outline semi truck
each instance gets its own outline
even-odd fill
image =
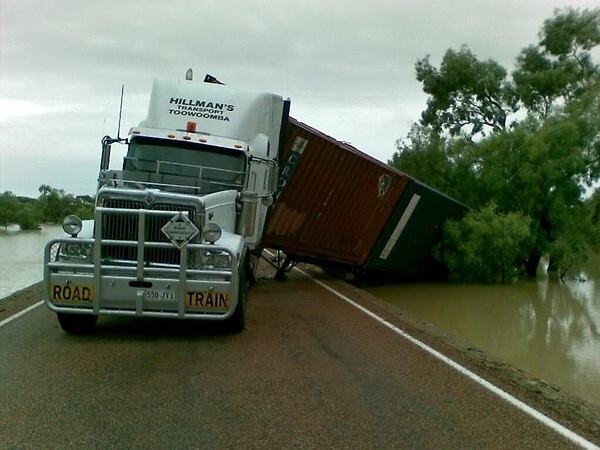
[[[45,304],[57,314],[61,327],[68,333],[83,333],[93,330],[100,315],[155,317],[220,321],[236,333],[244,329],[246,292],[260,253],[265,218],[277,191],[280,150],[288,118],[290,101],[276,94],[237,89],[222,84],[207,76],[203,82],[195,81],[189,70],[184,81],[154,80],[147,117],[130,130],[126,138],[103,138],[93,220],[84,220],[74,215],[65,216],[63,226],[66,236],[51,241],[45,246],[44,265]],[[111,148],[118,144],[126,146],[126,154],[117,170],[111,168]]]

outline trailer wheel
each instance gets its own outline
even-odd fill
[[[238,289],[238,302],[232,316],[227,321],[227,327],[229,332],[236,333],[241,333],[244,329],[245,325],[246,307],[246,295],[248,290],[247,279],[247,272],[249,269],[247,266],[246,260],[244,260],[241,266],[242,267],[240,277]]]
[[[57,315],[58,320],[61,327],[64,331],[70,334],[83,334],[88,333],[94,330],[98,317],[97,315],[79,314],[71,314],[58,312]]]

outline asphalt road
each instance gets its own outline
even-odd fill
[[[284,283],[261,280],[249,296],[247,329],[240,335],[222,334],[217,328],[188,322],[101,317],[95,334],[80,337],[66,335],[59,327],[54,315],[43,306],[0,328],[0,448],[322,448],[451,448],[455,449],[510,448],[542,449],[575,447],[572,443],[397,335],[309,280],[298,275]]]

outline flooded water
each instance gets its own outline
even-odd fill
[[[416,283],[367,289],[374,295],[393,304],[413,317],[432,324],[443,331],[463,338],[482,350],[551,383],[559,386],[565,391],[600,405],[600,258],[597,254],[581,273],[581,278],[588,281],[571,280],[561,284],[558,280],[522,281],[508,286],[437,284]]]
[[[46,242],[51,239],[65,234],[59,225],[53,226],[42,226],[41,231],[28,231],[20,232],[17,226],[10,227],[6,230],[0,227],[0,299],[14,292],[39,281],[43,278],[43,253]]]
[[[560,387],[565,391],[600,405],[600,256],[596,256],[580,274],[586,281],[570,280],[562,284],[556,280],[523,281],[507,286],[416,283],[370,288],[371,293],[393,304],[416,318],[432,324],[444,332],[459,336],[485,351]],[[0,229],[0,299],[16,291],[41,280],[43,276],[43,249],[46,242],[63,234],[61,226],[43,226],[41,231],[18,232],[18,228]]]

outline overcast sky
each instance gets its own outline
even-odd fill
[[[42,182],[78,194],[93,194],[99,166],[100,140],[104,134],[116,135],[120,86],[125,83],[123,132],[144,119],[153,78],[183,78],[187,67],[193,68],[197,78],[209,72],[231,86],[275,92],[292,99],[291,115],[386,162],[395,151],[395,139],[405,136],[412,123],[418,120],[427,100],[413,74],[415,62],[429,53],[436,66],[447,49],[467,44],[481,59],[493,58],[510,69],[520,48],[536,42],[541,23],[558,7],[570,6],[594,8],[598,0],[447,0],[441,1],[292,0],[252,1],[247,0],[145,1],[0,0],[0,192],[10,190],[19,195],[38,196],[37,189]]]

